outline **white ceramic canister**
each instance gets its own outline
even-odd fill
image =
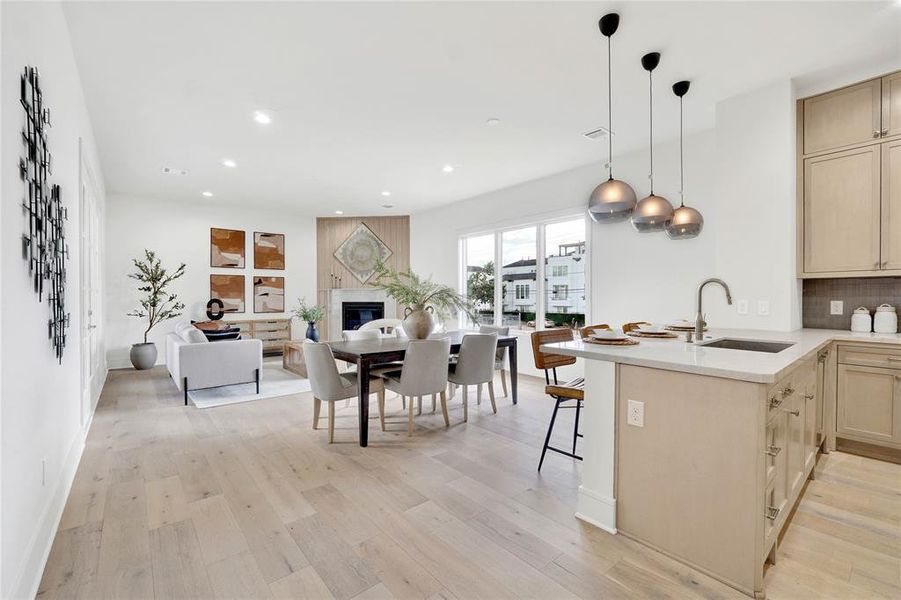
[[[851,321],[851,332],[872,332],[872,318],[869,310],[865,307],[859,307],[853,311]]]
[[[898,319],[895,307],[887,304],[881,304],[876,310],[874,321],[874,331],[877,333],[897,333],[898,329]]]

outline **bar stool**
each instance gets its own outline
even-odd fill
[[[578,431],[580,415],[584,400],[584,378],[580,377],[560,385],[555,368],[573,364],[577,361],[575,357],[546,353],[539,350],[540,346],[544,344],[573,341],[573,333],[571,329],[565,328],[560,328],[533,332],[531,338],[534,361],[537,368],[544,370],[546,381],[545,393],[555,399],[555,404],[544,443],[538,467],[539,472],[548,450],[582,461],[582,457],[576,454],[578,438],[583,437]],[[550,440],[559,408],[576,408],[571,451],[550,446]],[[553,374],[553,383],[550,381]]]

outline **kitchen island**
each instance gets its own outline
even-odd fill
[[[865,334],[828,330],[802,330],[787,332],[711,330],[700,345],[672,339],[642,339],[638,346],[606,346],[575,342],[541,346],[544,351],[585,358],[584,462],[576,517],[613,533],[622,533],[711,575],[749,595],[762,598],[764,562],[774,559],[779,536],[815,465],[817,451],[835,430],[835,403],[823,400],[834,395],[827,372],[835,370],[834,342],[898,347],[900,335]],[[776,353],[710,347],[705,344],[726,338],[792,344]]]

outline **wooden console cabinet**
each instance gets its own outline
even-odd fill
[[[229,325],[241,328],[241,334],[243,338],[260,339],[263,343],[263,355],[279,355],[283,353],[284,343],[292,340],[292,319],[247,319],[245,320],[228,320]]]

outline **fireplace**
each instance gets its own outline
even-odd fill
[[[342,330],[357,330],[364,324],[370,321],[384,318],[385,310],[385,302],[351,302],[342,302]]]

